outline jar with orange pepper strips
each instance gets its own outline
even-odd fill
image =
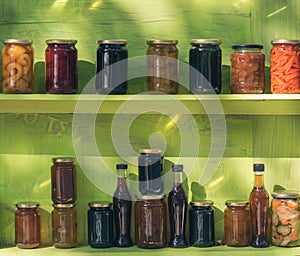
[[[300,59],[299,40],[293,40],[280,39],[276,40],[272,40],[271,42],[273,46],[270,53],[270,76],[271,80],[270,84],[271,88],[271,92],[274,94],[295,94],[300,93]]]
[[[273,245],[289,247],[296,246],[300,245],[300,241],[299,237],[300,233],[299,204],[299,193],[294,191],[280,190],[272,193],[273,198],[272,203],[272,241]]]
[[[260,94],[264,92],[265,86],[265,73],[264,69],[265,63],[265,55],[260,51],[263,49],[263,45],[253,44],[242,44],[240,45],[233,45],[234,53],[231,54],[230,59],[231,63],[230,80],[230,87],[231,93],[243,93]]]

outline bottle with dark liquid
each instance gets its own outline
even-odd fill
[[[188,245],[185,235],[186,226],[187,206],[187,201],[185,193],[182,186],[182,179],[183,165],[172,165],[172,172],[174,172],[174,181],[172,189],[169,194],[168,198],[168,202],[170,221],[170,229],[171,237],[169,243],[170,247],[180,248],[187,247]]]
[[[115,245],[118,247],[128,247],[133,245],[132,239],[131,239],[130,235],[131,219],[131,215],[132,203],[130,194],[128,190],[126,182],[126,178],[127,164],[116,164],[116,168],[119,174],[117,187],[115,191],[113,199],[113,203],[115,222],[116,234]]]
[[[252,191],[250,195],[250,211],[251,215],[252,235],[252,239],[250,245],[254,247],[268,247],[269,245],[267,234],[268,211],[269,203],[269,197],[267,192],[264,187],[264,164],[254,164],[254,171],[255,175],[254,180],[254,186]]]

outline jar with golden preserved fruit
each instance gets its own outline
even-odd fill
[[[259,94],[264,93],[265,87],[265,70],[264,72],[265,64],[265,55],[260,51],[263,49],[263,45],[253,44],[242,44],[240,45],[233,45],[234,53],[231,54],[230,58],[231,62],[230,81],[230,85],[231,93],[237,94],[241,93],[242,94]]]
[[[4,47],[2,50],[2,89],[3,93],[9,93],[13,94],[22,93],[32,93],[34,89],[34,76],[33,72],[34,58],[34,54],[31,40],[26,40],[8,39],[4,41]]]
[[[35,248],[39,246],[41,242],[40,218],[41,214],[38,208],[39,204],[35,202],[20,202],[16,204],[17,209],[15,212],[15,242],[17,247],[27,249]]]
[[[224,238],[226,245],[234,247],[240,247],[249,245],[249,241],[250,214],[248,206],[249,202],[247,201],[241,201],[229,200],[225,203],[227,207],[224,211]]]
[[[147,52],[147,90],[153,92],[159,92],[169,94],[174,94],[178,93],[178,58],[178,50],[176,46],[178,42],[177,40],[153,40],[147,40],[148,47]]]
[[[274,245],[286,247],[299,246],[300,244],[300,232],[299,197],[299,193],[294,191],[280,190],[272,193],[273,198],[272,203],[272,244]]]
[[[53,245],[57,248],[72,248],[77,246],[77,212],[74,204],[54,204],[53,206],[54,208],[52,212],[52,239]]]
[[[271,92],[274,94],[296,94],[300,93],[300,52],[299,48],[300,42],[299,40],[293,40],[279,39],[277,40],[272,40],[271,42],[273,46],[270,52],[270,80]]]

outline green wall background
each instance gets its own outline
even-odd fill
[[[46,47],[45,40],[51,38],[76,39],[79,56],[79,84],[81,89],[93,77],[95,69],[94,63],[98,39],[111,39],[124,38],[128,40],[129,57],[144,55],[147,47],[145,41],[150,38],[179,39],[180,60],[188,62],[189,40],[193,38],[218,38],[222,40],[223,62],[223,93],[229,93],[229,58],[232,44],[245,43],[263,43],[267,58],[271,39],[281,37],[300,38],[299,20],[300,6],[298,0],[213,0],[209,1],[199,0],[140,0],[77,0],[9,1],[1,0],[0,35],[1,40],[9,38],[32,39],[35,52],[35,93],[44,93],[44,52]],[[198,130],[201,142],[201,148],[198,161],[187,181],[189,200],[204,197],[215,201],[217,228],[217,239],[221,239],[223,231],[222,213],[225,200],[237,198],[248,198],[253,183],[252,166],[253,162],[264,162],[266,166],[266,187],[270,193],[276,184],[291,189],[299,189],[300,143],[300,116],[273,116],[239,115],[226,116],[227,130],[227,141],[224,157],[215,175],[207,184],[199,184],[199,180],[209,152],[211,140],[210,124],[206,116],[194,115],[198,127],[189,128]],[[50,213],[52,209],[50,197],[50,169],[52,157],[74,155],[72,140],[72,114],[39,114],[30,114],[26,113],[10,114],[7,108],[7,114],[0,114],[0,133],[1,137],[0,152],[0,225],[0,246],[14,246],[14,204],[18,201],[35,200],[40,202],[43,215],[43,239],[45,246],[51,243],[50,224]],[[157,131],[163,134],[167,143],[165,157],[167,166],[176,161],[180,144],[180,137],[176,127],[171,131],[166,128],[166,123],[170,121],[166,116],[158,114],[145,115],[136,118],[130,129],[130,142],[135,150],[149,146],[149,136]],[[86,245],[86,219],[87,203],[92,200],[110,198],[87,179],[78,165],[78,196],[77,207],[79,215],[79,242]],[[97,144],[108,165],[114,168],[115,163],[122,161],[114,149],[110,136],[110,128],[114,114],[105,114],[97,116],[96,127],[96,136]],[[144,80],[133,81],[129,92],[137,93],[145,90]],[[136,179],[137,165],[130,165],[131,178]],[[184,116],[178,116],[178,122],[184,125]],[[190,161],[188,154],[183,160],[183,164]],[[114,186],[115,180],[107,181]],[[91,156],[91,164],[95,156]]]

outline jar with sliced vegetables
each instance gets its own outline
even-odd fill
[[[272,193],[273,198],[272,203],[272,241],[273,245],[288,247],[300,245],[300,241],[299,237],[300,233],[299,204],[299,193],[294,191],[281,190],[276,192]]]
[[[270,80],[271,92],[274,94],[296,94],[300,93],[300,59],[299,40],[292,40],[280,39],[278,40],[272,40],[271,42],[273,46],[270,53]]]

